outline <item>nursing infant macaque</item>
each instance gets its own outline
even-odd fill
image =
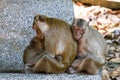
[[[76,56],[77,52],[77,44],[75,40],[74,41],[71,29],[71,26],[69,24],[62,20],[45,16],[43,15],[36,15],[34,18],[33,26],[32,27],[36,32],[37,34],[35,38],[33,38],[29,46],[25,49],[23,59],[25,66],[25,68],[26,72],[39,73],[39,72],[54,73],[60,73],[65,72],[67,68],[71,65]],[[43,40],[43,42],[40,41]]]
[[[44,38],[34,37],[31,41],[29,46],[25,49],[23,56],[23,61],[25,65],[25,72],[27,73],[31,72],[31,69],[39,59],[40,58],[41,58],[43,54],[42,53],[44,50]]]
[[[84,21],[86,20],[80,19],[75,19],[72,26],[72,30],[74,39],[77,41],[78,47],[78,52],[76,58],[69,69],[68,70],[67,72],[72,73],[87,72],[85,73],[91,74],[95,74],[99,72],[99,71],[105,63],[106,61],[106,56],[108,52],[107,45],[105,40],[100,33],[96,30],[89,26],[88,22]]]

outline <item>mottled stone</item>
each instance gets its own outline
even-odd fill
[[[0,74],[0,79],[3,80],[102,80],[100,76],[98,75],[89,76],[87,75],[71,74],[7,74],[3,73],[5,74]]]
[[[54,17],[65,20],[66,21],[71,24],[73,19],[73,8],[72,1],[62,0],[0,0],[0,53],[0,69],[21,69],[23,68],[23,64],[22,60],[23,52],[25,48],[29,43],[30,39],[35,35],[35,31],[33,30],[32,29],[32,25],[33,19],[36,14],[42,14],[47,16]]]

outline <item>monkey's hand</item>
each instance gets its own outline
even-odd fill
[[[87,55],[86,53],[78,53],[76,57],[76,59],[83,59],[88,56]]]
[[[83,59],[84,58],[78,58],[74,60],[71,66],[72,67],[69,67],[66,71],[66,72],[71,74],[72,73],[77,73],[78,71],[77,70]]]
[[[58,62],[62,62],[62,56],[58,55],[56,55],[55,58]]]
[[[25,67],[25,73],[32,73],[32,68],[36,65],[34,64],[26,64]]]
[[[72,74],[73,73],[77,73],[77,72],[73,67],[69,67],[66,71],[68,73]]]
[[[75,59],[71,66],[74,68],[77,68],[81,63],[83,59],[79,58],[80,59]]]

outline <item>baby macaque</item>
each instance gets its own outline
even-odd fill
[[[31,41],[29,46],[25,49],[23,56],[23,61],[25,65],[26,74],[28,70],[29,73],[30,71],[29,70],[31,69],[40,58],[43,54],[42,53],[44,50],[44,38],[43,37],[39,38],[41,37],[34,37]]]
[[[95,74],[99,72],[99,71],[105,63],[106,61],[106,56],[108,52],[108,50],[107,45],[105,40],[100,33],[96,30],[89,26],[88,22],[84,21],[86,20],[80,19],[75,19],[72,26],[72,30],[74,39],[77,41],[78,47],[78,52],[76,58],[69,69],[68,70],[69,73],[72,73],[85,72],[89,74]]]
[[[28,62],[26,67],[30,67],[31,68],[27,71],[29,72],[38,73],[42,72],[51,73],[61,73],[66,71],[66,70],[71,64],[75,58],[75,57],[77,53],[77,44],[75,40],[73,38],[71,28],[69,24],[62,20],[45,16],[41,15],[36,15],[34,18],[33,26],[32,27],[36,32],[37,33],[36,37],[41,38],[43,35],[44,39],[44,52],[42,46],[38,39],[38,42],[34,42],[37,44],[33,45],[31,43],[25,51],[24,59],[24,63]],[[27,54],[31,54],[33,56],[27,56]]]

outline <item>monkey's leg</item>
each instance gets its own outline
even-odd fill
[[[41,53],[41,54],[37,56],[32,59],[31,60],[28,64],[27,62],[24,67],[25,67],[25,73],[32,73],[32,69],[39,60],[39,58],[40,60],[43,55],[43,53]]]
[[[76,67],[77,69],[78,67],[81,63],[82,62],[82,58],[77,58],[79,59],[75,59],[72,64],[66,71],[68,73],[77,73]]]
[[[99,72],[100,67],[100,63],[95,61],[91,58],[89,57],[85,57],[87,58],[83,59],[77,70],[78,71],[80,72],[83,71],[87,72],[89,74],[95,74]]]
[[[83,59],[84,58],[78,58],[77,60],[76,58],[72,64],[72,67],[76,68],[77,67],[80,65]]]
[[[64,72],[66,70],[67,66],[66,65],[59,62],[55,59],[54,58],[49,56],[50,55],[44,55],[35,65],[33,68],[33,72],[42,72],[53,73],[57,73]]]

